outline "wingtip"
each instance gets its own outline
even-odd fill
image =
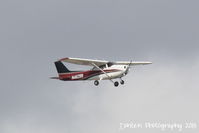
[[[152,64],[152,62],[144,62],[143,65],[147,65]]]
[[[152,62],[148,62],[145,64],[152,64]]]

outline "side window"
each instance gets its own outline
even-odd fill
[[[107,65],[102,65],[98,67],[102,69],[105,68],[106,66]]]

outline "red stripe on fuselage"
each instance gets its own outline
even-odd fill
[[[94,75],[103,74],[103,72],[99,70],[91,70],[87,71],[81,71],[75,72],[63,73],[59,73],[59,79],[62,80],[66,80],[64,81],[71,80],[71,81],[78,80],[83,80],[93,76]],[[112,72],[121,71],[117,69],[112,69],[110,70],[103,70],[108,73],[108,72]],[[72,78],[73,76],[77,76],[80,75],[82,76],[79,78]]]

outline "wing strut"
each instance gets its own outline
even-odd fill
[[[113,84],[114,82],[108,74],[102,69],[94,63],[91,63],[93,66],[97,68],[105,74],[109,79]]]

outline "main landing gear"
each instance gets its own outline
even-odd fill
[[[94,83],[95,86],[98,86],[99,85],[99,81],[97,80],[95,80]],[[120,84],[119,83],[118,81],[114,81],[116,82],[113,82],[115,87],[116,87]],[[124,80],[121,79],[120,81],[121,86],[122,85],[124,84]]]
[[[115,83],[114,81],[114,85],[116,88],[119,84],[119,82],[117,80]]]
[[[98,86],[99,85],[99,81],[97,80],[95,80],[94,83],[94,85]]]

